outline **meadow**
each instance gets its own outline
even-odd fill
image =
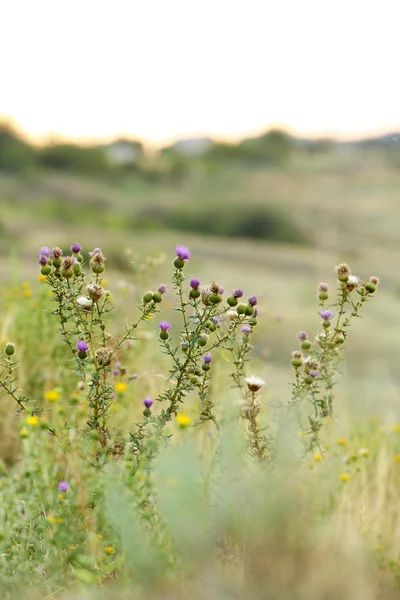
[[[398,598],[400,557],[397,493],[400,482],[400,425],[397,335],[399,288],[397,276],[400,170],[379,153],[344,150],[312,156],[296,155],[286,167],[242,169],[197,164],[185,180],[163,185],[128,176],[103,181],[46,171],[17,176],[0,175],[1,276],[0,317],[2,347],[16,345],[4,358],[2,392],[0,500],[0,587],[3,598],[236,598],[275,599]],[[321,346],[313,338],[325,330],[319,313],[330,308],[337,316],[340,284],[333,267],[346,261],[362,283],[377,275],[381,282],[352,324],[341,351],[346,361],[332,364],[335,376],[333,412],[325,415],[316,443],[309,427],[309,395],[299,407],[301,426],[287,411],[297,381],[291,353],[299,350],[298,332],[306,330],[320,361]],[[84,269],[101,289],[99,302],[116,306],[110,313],[79,308],[77,298],[88,295],[80,274],[59,278],[41,274],[37,260],[40,246],[62,247],[65,256],[76,239],[83,245]],[[179,286],[188,302],[191,278],[225,287],[214,307],[224,319],[216,327],[200,312],[210,306],[195,298],[188,308],[202,324],[206,344],[198,349],[200,332],[186,337]],[[244,314],[232,333],[227,298],[238,288],[244,289],[244,302],[256,295],[258,315]],[[188,352],[201,372],[186,372],[178,404],[168,391],[175,386]],[[266,227],[256,239],[244,236],[236,221],[243,223],[254,213]],[[104,272],[93,271],[89,252],[99,246],[107,258]],[[174,266],[176,244],[184,244],[192,252],[182,268]],[[118,348],[108,364],[96,354],[96,347]],[[320,304],[317,287],[321,281],[329,284],[329,298]],[[77,356],[78,331],[89,346],[83,359]],[[250,374],[265,381],[256,392],[245,385]],[[170,338],[160,339],[159,323],[168,320]],[[161,283],[168,287],[159,302],[152,299]],[[141,320],[121,346],[118,341],[142,315]],[[68,318],[60,336],[60,306]],[[265,241],[271,218],[275,238]],[[209,369],[204,369],[206,352],[213,354]],[[174,410],[163,416],[170,402]],[[142,299],[152,289],[151,301]]]

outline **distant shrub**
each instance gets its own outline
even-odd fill
[[[20,173],[26,171],[35,166],[36,160],[36,152],[34,148],[23,140],[9,127],[5,125],[0,125],[0,171],[15,173]]]
[[[59,170],[70,171],[83,174],[94,175],[101,174],[110,169],[109,161],[103,148],[97,147],[91,147],[87,148],[69,144],[56,144],[44,148],[39,154],[39,162],[44,167]]]
[[[299,244],[307,244],[311,241],[308,237],[292,220],[285,210],[275,205],[261,205],[237,204],[228,208],[224,206],[217,206],[210,209],[209,205],[198,205],[193,206],[166,208],[153,206],[145,209],[133,222],[135,227],[159,228],[164,227],[177,230],[188,231],[205,234],[232,237],[243,237],[267,240],[277,242]]]

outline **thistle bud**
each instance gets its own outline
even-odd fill
[[[371,281],[368,281],[364,283],[364,287],[367,292],[370,293],[375,293],[376,291],[376,284]]]
[[[10,342],[8,342],[5,347],[5,352],[7,356],[12,356],[15,352],[15,344]]]
[[[42,266],[40,270],[41,274],[46,276],[50,274],[52,269],[51,270],[51,266],[47,264],[47,265]]]
[[[199,345],[203,347],[206,346],[209,340],[209,336],[206,334],[202,334],[199,336],[198,343]]]
[[[246,305],[242,304],[239,304],[236,308],[236,310],[237,314],[242,315],[244,315],[246,312]]]
[[[150,291],[143,296],[143,302],[146,304],[152,301],[153,297],[153,293]]]
[[[156,303],[161,303],[162,301],[162,293],[158,291],[152,295],[152,300]]]

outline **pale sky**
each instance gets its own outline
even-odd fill
[[[0,0],[0,114],[9,116],[33,137],[56,133],[72,138],[105,137],[125,133],[158,143],[181,137],[210,134],[221,137],[234,137],[258,132],[270,126],[284,126],[294,133],[351,137],[384,131],[400,130],[400,0],[20,0]]]

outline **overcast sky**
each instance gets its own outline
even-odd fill
[[[37,137],[54,132],[73,138],[103,137],[121,133],[131,134],[158,143],[182,136],[207,135],[234,137],[257,132],[272,125],[284,126],[294,133],[346,137],[400,129],[400,26],[399,22],[400,4],[397,0],[31,0],[4,0],[0,5],[0,114],[10,116],[26,131]]]

